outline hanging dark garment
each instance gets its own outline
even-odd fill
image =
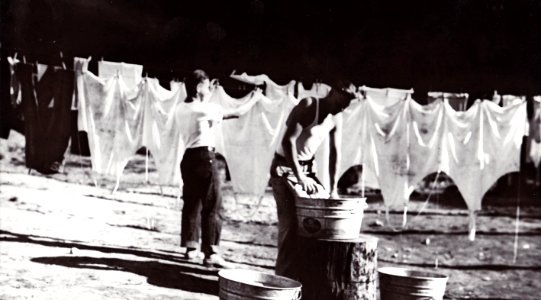
[[[8,139],[11,129],[13,129],[23,134],[24,134],[24,127],[22,113],[22,107],[17,102],[19,94],[19,83],[13,71],[14,65],[11,65],[8,60],[8,56],[3,53],[0,62],[0,138]]]
[[[21,83],[23,113],[25,121],[25,131],[26,143],[25,152],[26,166],[45,174],[57,173],[59,167],[63,160],[66,149],[68,145],[71,131],[71,105],[73,92],[74,76],[73,71],[49,66],[39,81],[34,65],[26,64],[18,64],[16,73]]]

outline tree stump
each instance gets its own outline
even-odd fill
[[[298,264],[299,280],[302,284],[302,299],[312,300],[316,299],[335,300],[353,299],[358,300],[376,300],[377,254],[377,238],[361,234],[357,239],[343,240],[337,240],[315,239],[298,236],[298,242],[300,253]]]

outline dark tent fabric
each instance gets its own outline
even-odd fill
[[[34,65],[26,64],[18,64],[16,73],[21,83],[23,112],[25,121],[25,131],[26,143],[25,152],[26,166],[45,174],[58,172],[58,166],[63,160],[64,154],[68,145],[71,132],[71,102],[73,93],[74,75],[73,70],[67,70],[56,67],[48,67],[40,80],[38,81]]]

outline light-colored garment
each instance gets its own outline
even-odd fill
[[[469,94],[465,93],[458,93],[438,92],[429,92],[427,99],[429,104],[435,101],[443,101],[448,103],[451,107],[457,111],[464,111],[467,109],[467,105],[469,96]]]
[[[261,85],[265,83],[270,81],[270,79],[267,74],[253,75],[249,75],[245,72],[241,73],[243,74],[231,74],[230,77],[245,83],[256,85]]]
[[[265,95],[270,99],[274,100],[278,100],[289,94],[293,95],[296,83],[296,82],[292,80],[288,84],[284,85],[280,85],[271,80],[268,75],[264,74],[256,75],[249,75],[245,72],[241,74],[233,74],[229,76],[232,78],[238,80],[242,82],[255,85],[259,85],[266,84]]]
[[[305,88],[302,82],[298,82],[297,87],[298,91],[297,98],[300,100],[309,97],[313,97],[317,99],[319,99],[327,97],[330,92],[332,88],[328,85],[323,83],[314,83],[310,89],[305,89]]]
[[[526,98],[525,96],[521,96],[513,95],[506,94],[501,97],[502,99],[502,106],[504,107],[522,102],[526,100]]]
[[[81,74],[83,87],[77,86],[82,89],[82,96],[79,100],[79,106],[81,110],[78,117],[79,130],[88,132],[88,136],[91,155],[92,169],[95,173],[115,175],[118,179],[129,160],[142,145],[143,113],[144,107],[140,92],[140,86],[130,90],[123,82],[122,76],[114,76],[106,81],[86,71]]]
[[[7,59],[9,64],[10,74],[10,100],[12,107],[17,107],[15,106],[20,105],[22,100],[21,85],[16,75],[15,70],[16,65],[21,62],[16,58],[8,57]]]
[[[524,96],[519,96],[506,94],[502,96],[502,106],[505,107],[517,104],[526,101],[526,97]],[[526,136],[528,136],[530,132],[530,123],[527,119],[525,120],[526,124],[524,134]]]
[[[535,96],[533,102],[532,117],[529,123],[529,134],[527,142],[527,146],[528,160],[533,162],[536,167],[539,168],[541,160],[541,96]]]
[[[126,86],[130,89],[134,88],[141,82],[142,78],[143,66],[141,65],[127,63],[121,62],[117,62],[103,61],[103,60],[98,62],[98,75],[100,78],[107,79],[111,78],[118,74],[121,75]]]
[[[253,97],[258,97],[257,103],[245,114],[236,119],[225,120],[222,125],[222,130],[218,138],[217,151],[223,154],[228,164],[234,190],[239,193],[261,196],[264,192],[269,180],[269,171],[280,130],[288,104],[286,98],[272,100],[260,93],[256,94],[253,92],[240,99],[231,98],[222,88],[218,87],[210,100],[221,105],[226,110],[234,109],[248,102]]]
[[[483,195],[502,174],[519,170],[520,150],[526,115],[524,102],[503,109],[490,101],[477,101],[467,112],[457,112],[446,103],[439,101],[427,106],[421,106],[410,99],[385,108],[373,104],[368,100],[356,103],[348,108],[348,116],[344,118],[344,136],[341,140],[352,143],[346,147],[350,153],[343,153],[342,172],[349,168],[347,156],[355,157],[354,163],[361,163],[375,171],[386,206],[404,207],[414,187],[424,177],[439,170],[448,174],[457,185],[469,209],[473,211],[480,209]]]
[[[145,98],[145,103],[143,133],[143,145],[149,149],[155,162],[160,184],[168,184],[177,185],[181,184],[181,179],[179,166],[183,154],[185,150],[185,143],[186,137],[182,134],[180,122],[186,121],[178,117],[177,112],[183,110],[186,91],[183,83],[179,82],[171,82],[171,90],[167,90],[160,85],[158,80],[149,78],[144,86],[143,94]]]
[[[88,69],[89,60],[85,58],[74,57],[74,67],[73,67],[75,75],[74,87],[74,91],[72,101],[71,110],[79,110],[79,98],[84,97],[82,94],[84,89],[80,88],[84,86],[83,78],[80,74]]]
[[[218,123],[222,122],[223,114],[221,106],[216,104],[197,101],[191,101],[193,102],[186,103],[183,110],[179,111],[180,116],[179,117],[186,121],[186,128],[182,129],[189,133],[186,139],[185,144],[186,148],[194,148],[206,146],[211,147],[216,147],[215,134],[215,129]]]
[[[407,89],[385,88],[376,88],[368,87],[363,85],[358,89],[363,92],[365,96],[371,98],[374,102],[376,104],[383,106],[390,106],[396,103],[410,98],[412,93],[414,92],[413,89]]]

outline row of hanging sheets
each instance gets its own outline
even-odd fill
[[[365,99],[354,101],[344,113],[345,126],[342,151],[341,173],[354,165],[361,164],[371,171],[374,183],[380,188],[387,206],[405,205],[416,183],[428,174],[438,171],[446,172],[455,182],[471,210],[478,210],[483,195],[500,175],[518,170],[520,146],[526,126],[525,101],[510,101],[510,105],[501,107],[490,101],[477,101],[465,112],[457,111],[450,106],[449,101],[436,101],[423,107],[411,99],[411,90],[361,88],[366,95]],[[51,74],[65,74],[67,84],[59,84],[62,80],[43,81],[47,72],[43,73],[31,65],[21,64],[16,73],[20,78],[23,103],[38,103],[38,108],[69,107],[78,109],[78,123],[80,130],[88,132],[93,172],[101,174],[109,174],[120,177],[126,164],[141,146],[149,148],[158,170],[160,183],[177,185],[181,181],[178,166],[183,153],[184,126],[178,116],[186,96],[182,83],[173,83],[170,90],[161,87],[156,79],[142,78],[142,67],[128,64],[104,62],[109,68],[106,76],[96,76],[86,70],[87,59],[75,59],[75,72],[56,68],[47,68]],[[265,95],[251,93],[240,99],[233,99],[220,87],[210,100],[225,107],[235,107],[256,96],[261,98],[252,109],[238,119],[225,122],[218,129],[218,151],[223,154],[229,165],[233,186],[236,192],[257,195],[263,194],[268,182],[268,172],[274,151],[283,131],[286,117],[299,98],[310,96],[324,98],[330,87],[320,83],[308,90],[293,81],[285,85],[278,85],[265,75],[250,76],[243,74],[230,76],[257,85],[265,82]],[[62,117],[40,118],[39,130],[47,128],[50,132],[35,134],[42,144],[51,144],[50,135],[58,136],[61,131],[53,126],[42,126],[44,119],[66,120]],[[327,147],[325,142],[318,152],[319,174],[328,174]],[[36,101],[36,93],[45,93],[47,84],[54,89],[65,90],[65,96],[42,97]],[[529,129],[539,132],[539,109],[537,104],[536,113],[536,124]],[[476,182],[464,178],[480,178]],[[322,180],[328,183],[328,178],[322,175]],[[27,149],[27,152],[44,152]],[[451,97],[444,95],[443,100]]]

